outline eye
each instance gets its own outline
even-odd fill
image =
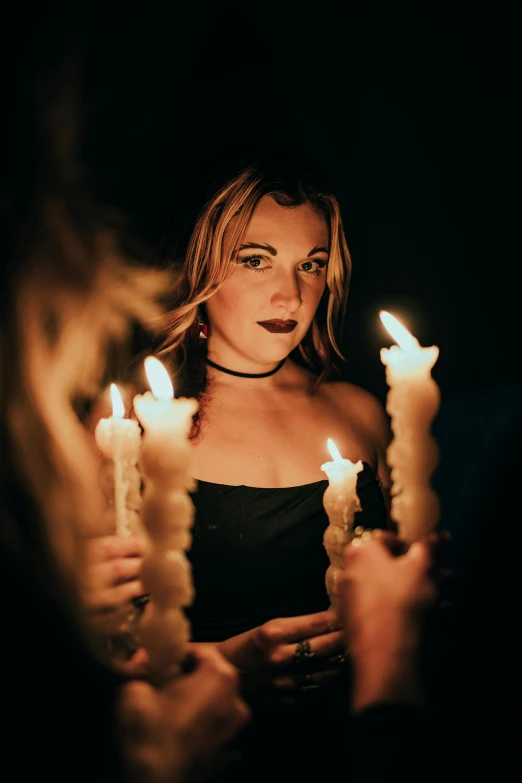
[[[326,265],[326,261],[318,260],[320,259],[309,259],[301,264],[300,269],[302,271],[306,274],[313,276],[318,276]]]
[[[265,270],[270,268],[270,264],[268,263],[267,259],[261,256],[257,255],[253,255],[245,257],[238,258],[238,262],[242,267],[250,270],[256,272],[264,272]]]

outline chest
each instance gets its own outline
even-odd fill
[[[196,477],[218,483],[265,487],[277,487],[294,486],[320,480],[326,477],[320,466],[331,459],[327,447],[327,439],[332,438],[344,457],[372,462],[371,447],[358,423],[319,397],[304,395],[298,398],[282,396],[278,399],[246,399],[214,400],[203,413],[200,437],[194,446]]]

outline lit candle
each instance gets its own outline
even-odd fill
[[[106,501],[106,507],[101,522],[100,535],[113,535],[128,536],[132,534],[142,534],[140,515],[141,495],[141,478],[138,465],[141,443],[141,432],[138,423],[134,420],[124,418],[125,410],[121,395],[116,385],[111,383],[112,416],[100,419],[95,430],[95,440],[102,455],[103,459],[100,475],[101,488]],[[110,615],[105,626],[108,636],[108,651],[111,658],[125,660],[136,647],[135,628],[139,613],[137,608],[129,602]]]
[[[140,487],[141,479],[137,465],[139,457],[141,438],[140,427],[136,421],[124,418],[125,411],[121,395],[116,385],[111,383],[112,417],[100,419],[95,430],[95,440],[104,458],[101,474],[102,489],[107,503],[107,522],[104,532],[125,536],[138,533],[140,529]]]
[[[142,567],[142,580],[146,591],[151,594],[151,601],[140,620],[140,641],[149,653],[151,677],[160,683],[180,674],[180,666],[186,654],[186,645],[190,637],[190,626],[183,610],[193,602],[194,593],[190,563],[185,554],[191,543],[190,531],[194,520],[194,508],[188,492],[194,490],[196,484],[190,469],[193,453],[189,440],[189,435],[198,405],[197,400],[184,398],[174,399],[173,387],[167,372],[161,363],[153,357],[145,359],[145,369],[152,391],[135,397],[134,409],[144,431],[141,453],[140,466],[144,481],[142,518],[149,540]]]
[[[356,464],[347,459],[343,459],[332,439],[328,439],[327,444],[332,460],[323,464],[321,468],[327,475],[329,483],[323,497],[323,504],[329,520],[329,524],[324,533],[323,542],[330,560],[330,565],[326,572],[326,586],[331,605],[335,608],[336,600],[336,591],[335,587],[337,579],[344,566],[343,553],[345,545],[351,540],[353,533],[353,527],[355,512],[362,510],[357,492],[357,475],[363,468],[363,463],[359,460]]]
[[[390,468],[392,484],[391,518],[397,524],[400,535],[408,544],[436,529],[440,514],[438,497],[430,485],[431,477],[438,463],[438,446],[431,434],[431,425],[440,405],[440,390],[430,374],[439,354],[438,346],[421,347],[419,343],[397,319],[389,313],[382,311],[380,317],[385,327],[397,343],[388,349],[380,349],[381,360],[386,367],[386,380],[389,387],[386,404],[386,408],[390,416],[393,438],[387,450],[387,461]]]

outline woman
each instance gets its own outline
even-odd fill
[[[220,650],[243,671],[257,720],[250,732],[263,742],[265,717],[273,750],[279,729],[285,727],[283,748],[290,768],[296,770],[296,748],[290,749],[289,717],[280,705],[293,704],[294,741],[302,746],[305,737],[317,738],[318,752],[324,757],[323,741],[330,737],[336,699],[342,714],[346,701],[342,662],[342,639],[326,593],[325,573],[329,563],[322,539],[328,522],[322,503],[327,481],[320,465],[329,460],[327,439],[332,438],[344,458],[365,463],[357,482],[362,507],[354,524],[372,528],[387,527],[386,496],[390,482],[384,454],[389,440],[388,420],[379,402],[364,389],[339,380],[333,358],[342,358],[337,342],[347,297],[351,263],[337,200],[328,184],[298,153],[268,145],[249,148],[220,151],[218,169],[202,168],[211,188],[186,240],[162,248],[178,276],[168,330],[159,354],[170,359],[177,372],[177,393],[199,398],[200,408],[193,430],[196,521],[190,556],[197,595],[189,613],[195,640],[219,643]],[[321,704],[332,719],[325,724]],[[261,760],[254,755],[256,770]]]

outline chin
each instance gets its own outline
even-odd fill
[[[281,361],[289,355],[290,352],[281,350],[275,351],[265,352],[262,353],[258,351],[254,354],[255,353],[250,354],[249,358],[253,361],[262,365],[275,364]]]
[[[297,347],[298,343],[294,345],[293,340],[291,344],[289,341],[286,345],[282,344],[273,346],[269,349],[262,352],[258,351],[257,356],[259,361],[265,363],[277,363],[288,357],[295,347]]]

